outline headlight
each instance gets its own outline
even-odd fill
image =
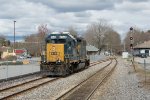
[[[61,60],[57,60],[56,63],[57,64],[61,64]]]

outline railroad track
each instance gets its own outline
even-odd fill
[[[97,89],[99,87],[100,87],[106,78],[112,73],[115,68],[117,64],[117,60],[115,59],[111,59],[109,64],[104,67],[98,71],[93,75],[91,76],[87,79],[83,81],[68,91],[56,99],[59,100],[89,100],[93,94]]]
[[[101,60],[98,61],[92,62],[91,62],[89,67],[99,64],[103,62],[105,62],[111,59],[109,58]]]
[[[19,84],[9,87],[5,88],[6,89],[1,89],[0,92],[0,100],[6,100],[11,98],[22,94],[38,87],[42,86],[51,82],[53,82],[59,79],[60,78],[55,78],[51,79],[47,77],[44,77],[40,78],[26,82]]]
[[[17,96],[22,94],[31,90],[39,87],[48,83],[53,82],[59,79],[59,78],[50,79],[45,76],[46,77],[40,77],[42,78],[35,79],[25,82],[19,84],[4,88],[5,89],[0,89],[0,99],[9,99],[13,97],[17,97]],[[109,59],[104,59],[106,60],[102,60],[90,63],[90,67],[106,61]]]

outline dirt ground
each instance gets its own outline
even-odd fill
[[[149,85],[150,80],[150,76],[147,75],[146,85],[145,82],[145,75],[142,68],[144,68],[137,63],[139,62],[135,62],[135,69],[136,69],[135,71],[133,65],[132,67],[131,59],[124,59],[120,57],[117,57],[118,63],[118,64],[115,70],[111,76],[109,78],[102,86],[97,89],[97,91],[93,96],[91,99],[92,100],[149,100],[150,96],[150,83]],[[135,61],[140,61],[140,59],[139,59]]]
[[[135,63],[134,64],[136,71],[137,76],[139,80],[139,85],[140,83],[139,87],[143,87],[145,89],[150,92],[150,57],[146,58],[143,58],[135,57]],[[145,59],[145,63],[144,65],[144,61]]]

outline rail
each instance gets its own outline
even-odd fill
[[[110,72],[111,73],[113,71],[117,64],[117,60],[115,59],[116,62],[115,65],[111,70],[111,71],[108,72],[101,81],[100,83],[96,84],[97,85],[93,88],[91,88],[89,89],[90,88],[89,87],[93,85],[94,84],[90,85],[91,84],[91,83],[87,81],[92,80],[91,82],[94,82],[92,79],[94,79],[94,76],[96,81],[97,78],[95,77],[100,76],[101,72],[105,70],[103,69],[105,69],[110,65],[112,64],[112,60],[114,59],[110,59],[111,61],[105,66],[99,70],[94,74],[87,79],[86,79],[77,85],[75,86],[71,89],[65,93],[61,95],[61,96],[56,99],[58,100],[65,99],[69,99],[71,100],[76,99],[83,100],[81,99],[88,100],[95,91],[99,86],[101,83],[102,85],[102,82],[106,79]],[[85,92],[89,91],[87,92],[92,91],[90,93],[86,94]],[[109,61],[107,60],[109,59],[102,61],[104,62]],[[83,95],[86,95],[86,97],[84,96]],[[94,65],[96,64],[95,62]],[[81,97],[80,99],[78,98]],[[88,88],[87,90],[86,88],[87,88]],[[90,90],[91,89],[93,89],[91,90]],[[81,95],[82,94],[82,97]]]
[[[4,100],[2,99],[6,99],[6,100],[16,96],[18,95],[22,95],[21,94],[26,92],[29,91],[33,90],[34,89],[49,83],[52,82],[53,82],[59,79],[60,78],[57,78],[53,79],[45,81],[33,86],[28,87],[30,88],[23,89],[20,91],[16,92],[12,91],[15,92],[6,96],[4,96],[1,98],[0,99]],[[43,80],[47,77],[43,77],[45,78],[42,78],[34,80],[21,84],[19,84],[15,86],[3,89],[0,91],[0,95],[3,91],[4,92],[6,93],[6,91],[10,91],[12,89],[23,87],[23,86],[28,85],[32,83],[38,81]]]

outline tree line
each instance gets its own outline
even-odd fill
[[[106,21],[102,20],[98,21],[100,22],[96,22],[88,25],[86,30],[83,34],[79,34],[83,36],[87,42],[88,45],[93,45],[99,49],[99,54],[100,54],[102,50],[108,51],[116,53],[120,52],[121,48],[121,41],[120,36]],[[41,51],[42,44],[44,41],[46,36],[51,32],[47,27],[47,25],[41,25],[38,27],[38,31],[37,34],[32,34],[28,36],[25,37],[26,46],[25,44],[24,46],[29,50],[31,54],[36,55],[40,55]],[[72,26],[65,30],[68,31],[75,37],[77,37],[79,35],[76,29]],[[33,46],[34,44],[34,48]]]
[[[87,26],[87,29],[84,35],[85,38],[89,44],[96,46],[99,50],[99,54],[100,54],[102,50],[108,51],[111,52],[118,53],[121,49],[121,39],[119,34],[113,29],[111,25],[110,25],[104,20],[100,20],[99,22],[93,23]]]
[[[0,36],[0,47],[3,46],[10,46],[10,40],[7,40],[5,36]]]
[[[104,20],[100,20],[97,22],[92,23],[88,25],[87,26],[86,30],[83,34],[79,34],[83,36],[87,42],[88,45],[92,45],[98,48],[99,50],[99,54],[103,51],[107,51],[112,52],[116,54],[120,54],[123,50],[124,52],[124,46],[125,46],[127,51],[131,50],[130,49],[130,32],[129,30],[126,34],[126,36],[122,42],[121,39],[121,38],[118,32],[114,30],[112,25],[108,24],[108,22]],[[40,55],[42,51],[42,46],[44,43],[46,36],[51,32],[50,28],[49,30],[46,24],[43,24],[38,26],[38,30],[37,33],[31,34],[29,36],[25,36],[24,38],[24,42],[17,42],[15,43],[15,47],[19,49],[19,48],[23,48],[27,49],[30,54],[34,56],[40,56]],[[148,40],[150,40],[150,30],[146,32],[142,31],[141,30],[137,28],[132,28],[134,29],[133,34],[134,42],[134,46]],[[72,26],[65,30],[68,31],[75,37],[76,37],[79,35],[76,29]],[[0,39],[0,44],[1,46],[4,44],[8,46],[10,45],[9,42],[6,42],[4,37],[1,36]],[[11,43],[11,46],[13,46],[13,43]],[[124,44],[126,45],[123,45]]]

